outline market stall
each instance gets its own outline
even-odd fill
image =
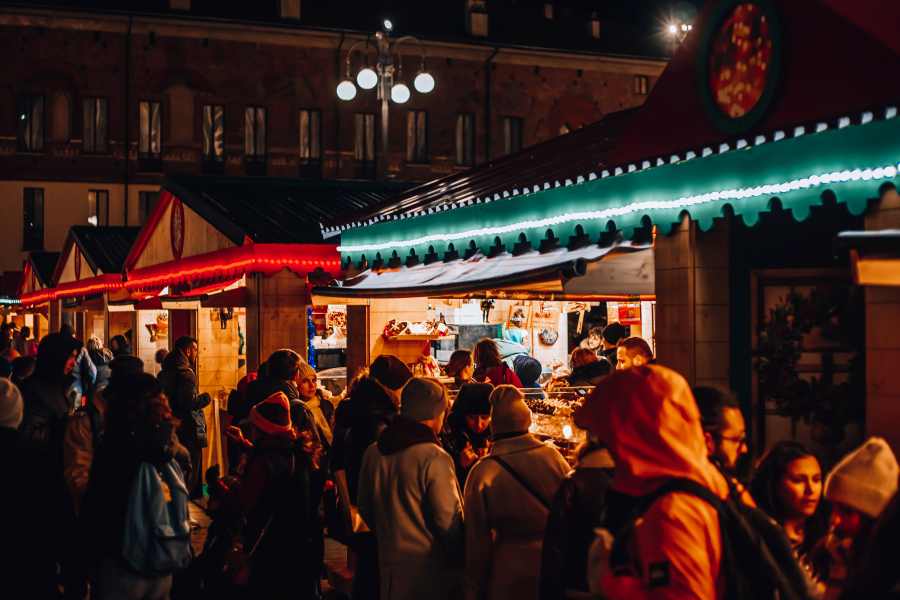
[[[30,327],[33,339],[38,340],[51,331],[50,314],[50,302],[51,296],[48,291],[52,286],[53,274],[61,253],[55,252],[31,251],[24,264],[19,288],[16,296],[19,301],[15,310],[22,320],[21,324]]]

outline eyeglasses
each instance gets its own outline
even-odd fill
[[[731,442],[736,444],[743,445],[747,444],[747,438],[746,434],[739,436],[726,436],[719,434],[718,439]]]

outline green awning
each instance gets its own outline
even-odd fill
[[[872,120],[871,115],[864,116],[865,124],[849,125],[849,118],[837,127],[814,132],[798,130],[700,153],[709,154],[658,166],[643,165],[623,166],[625,172],[577,184],[513,196],[484,204],[475,204],[413,218],[384,222],[343,232],[340,250],[344,257],[357,261],[364,255],[371,262],[378,252],[385,260],[394,253],[405,258],[413,248],[420,257],[432,251],[442,255],[451,243],[460,254],[473,244],[483,251],[497,244],[497,239],[509,249],[526,239],[536,250],[549,229],[564,245],[580,226],[594,241],[607,229],[620,229],[628,236],[647,219],[666,235],[686,212],[705,231],[728,205],[748,225],[754,225],[776,197],[798,222],[809,217],[811,207],[820,204],[823,191],[831,190],[853,215],[862,213],[882,182],[896,180],[900,158],[900,119],[894,117],[896,110],[889,109],[885,120]]]

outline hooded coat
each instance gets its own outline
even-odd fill
[[[181,350],[175,349],[167,355],[162,364],[162,368],[158,376],[159,381],[168,397],[173,413],[181,422],[178,431],[179,440],[189,448],[197,447],[201,448],[207,446],[207,429],[203,409],[211,402],[208,394],[198,395],[198,381],[194,370],[187,356]]]
[[[608,446],[617,466],[612,485],[614,490],[635,497],[648,496],[671,478],[692,479],[725,500],[730,494],[726,480],[708,459],[698,409],[686,380],[672,370],[650,365],[619,371],[601,381],[576,417],[576,424],[589,430]],[[606,570],[600,583],[605,599],[690,599],[713,600],[724,597],[724,581],[720,574],[722,553],[721,534],[717,513],[707,502],[690,494],[675,492],[663,496],[652,503],[635,526],[629,559],[633,574],[617,575]]]
[[[466,527],[466,600],[502,599],[528,600],[537,599],[543,539],[549,513],[549,509],[496,461],[485,458],[476,463],[469,473],[465,487]],[[560,454],[530,434],[525,433],[495,441],[489,456],[500,456],[549,504],[570,467]]]
[[[370,445],[363,458],[358,493],[359,512],[376,535],[380,573],[380,600],[435,600],[457,598],[461,573],[459,567],[463,535],[463,516],[461,499],[452,459],[440,446],[437,438],[431,429],[420,423],[401,416],[381,434],[377,443]]]

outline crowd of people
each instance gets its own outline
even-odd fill
[[[900,597],[900,579],[889,563],[898,524],[898,464],[887,442],[873,437],[828,470],[811,450],[796,442],[777,442],[753,465],[741,405],[727,389],[689,386],[681,375],[655,362],[646,341],[622,336],[613,347],[577,349],[566,382],[594,387],[573,418],[588,435],[571,466],[554,445],[536,437],[526,396],[537,379],[532,366],[516,359],[510,367],[490,339],[453,354],[446,370],[453,383],[417,376],[396,356],[380,355],[337,397],[319,387],[316,371],[291,349],[277,350],[228,397],[227,464],[204,471],[202,451],[208,441],[204,410],[212,400],[198,391],[196,339],[177,339],[157,378],[148,374],[123,338],[109,351],[94,337],[84,345],[67,329],[45,336],[35,350],[33,373],[18,377],[9,369],[0,380],[0,473],[7,484],[0,501],[8,522],[3,537],[7,557],[0,564],[0,586],[21,598],[165,599],[170,598],[320,598],[326,535],[347,544],[353,575],[353,600],[652,598],[748,598],[811,599]],[[206,479],[212,520],[202,553],[192,551],[189,501],[202,495]]]

